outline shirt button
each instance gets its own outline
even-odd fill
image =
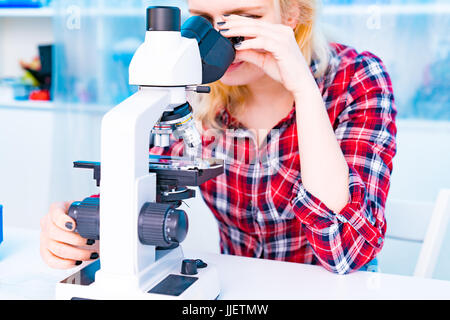
[[[378,245],[381,245],[383,242],[384,241],[383,238],[379,237],[381,238],[378,238]]]

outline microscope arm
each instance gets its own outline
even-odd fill
[[[102,262],[102,267],[97,276],[98,281],[107,280],[113,277],[117,279],[123,278],[123,283],[135,287],[140,285],[136,281],[140,272],[147,266],[154,262],[155,258],[154,247],[145,246],[136,241],[137,237],[137,229],[139,213],[145,202],[156,202],[156,175],[148,173],[148,148],[150,138],[149,134],[164,112],[186,102],[186,93],[184,87],[165,88],[141,87],[138,92],[110,111],[103,119],[102,126],[101,157],[102,161],[101,172],[100,225]]]

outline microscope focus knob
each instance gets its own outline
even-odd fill
[[[181,243],[186,237],[188,230],[188,221],[187,214],[182,210],[175,209],[173,205],[158,203],[145,203],[140,212],[138,224],[138,229],[139,239],[142,244],[155,246],[165,248]]]
[[[69,207],[68,215],[75,220],[76,224],[76,228],[74,231],[84,238],[86,239],[99,240],[99,225],[100,221],[99,216],[99,198],[87,198],[80,202],[75,202]]]

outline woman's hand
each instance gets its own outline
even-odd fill
[[[48,214],[41,219],[40,252],[42,258],[46,264],[53,268],[60,269],[69,269],[79,265],[84,261],[89,261],[97,259],[99,246],[98,241],[88,240],[73,232],[76,226],[75,221],[67,215],[68,210],[72,202],[63,202],[59,203],[55,203],[51,205]]]
[[[247,39],[235,46],[237,51],[236,60],[249,62],[263,69],[268,76],[281,83],[295,96],[300,95],[303,85],[301,80],[307,77],[313,78],[308,65],[295,38],[294,30],[289,26],[281,24],[275,24],[264,21],[237,15],[230,15],[223,18],[225,23],[220,24],[219,29],[222,35],[226,37],[235,37],[240,36]]]

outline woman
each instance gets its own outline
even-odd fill
[[[315,25],[317,6],[316,0],[208,0],[189,0],[190,14],[205,16],[225,37],[245,37],[236,47],[236,60],[221,80],[213,84],[211,95],[193,103],[198,121],[203,129],[203,156],[225,159],[225,173],[201,186],[202,195],[218,221],[222,253],[321,265],[331,272],[343,274],[358,270],[372,261],[382,248],[386,227],[384,210],[396,147],[395,105],[390,79],[381,61],[369,52],[357,53],[354,49],[338,44],[330,44],[323,40]],[[53,204],[49,212],[42,220],[41,255],[51,267],[68,268],[98,256],[97,247],[87,249],[85,240],[71,232],[76,224],[66,213],[70,202]],[[183,154],[182,143],[173,141],[170,148],[150,148],[153,154]]]

